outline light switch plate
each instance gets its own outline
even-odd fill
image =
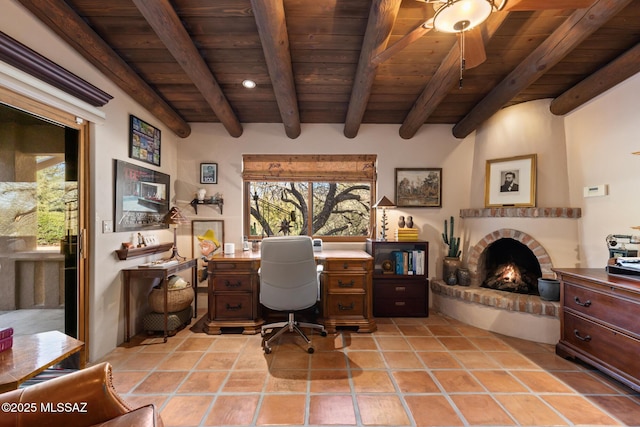
[[[112,233],[113,231],[113,221],[111,220],[103,220],[102,223],[102,232],[105,233]]]

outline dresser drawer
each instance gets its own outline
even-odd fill
[[[213,278],[213,290],[217,292],[224,291],[252,291],[252,276],[244,274],[215,274]]]
[[[324,280],[329,291],[342,290],[348,291],[355,290],[358,292],[363,292],[366,288],[366,276],[361,274],[344,275],[340,274],[324,274]]]
[[[373,302],[373,312],[374,316],[383,317],[419,317],[427,315],[427,301],[423,298],[399,298],[395,297],[380,298],[376,296]]]
[[[338,317],[343,316],[358,316],[362,317],[364,315],[365,299],[365,294],[342,294],[338,293],[336,294],[328,294],[326,305],[327,311],[326,316],[334,316]]]
[[[368,270],[371,259],[326,259],[323,263],[323,268],[325,272],[331,271],[332,272],[350,271],[357,272],[363,272]]]
[[[579,350],[608,365],[607,367],[612,367],[634,378],[640,378],[640,345],[640,341],[624,334],[595,323],[585,318],[569,313],[564,313],[564,323],[563,340]]]
[[[424,300],[427,290],[427,282],[404,282],[400,281],[396,282],[383,282],[377,281],[374,285],[373,289],[374,298],[377,300],[392,299],[398,299],[402,300],[414,298],[415,299],[420,299]]]
[[[596,291],[580,286],[565,282],[564,285],[564,306],[568,309],[576,311],[590,317],[601,320],[614,326],[625,330],[640,337],[640,323],[638,320],[638,313],[640,313],[640,303],[622,298],[616,295],[612,295]]]
[[[232,319],[253,319],[252,298],[251,294],[224,294],[215,296],[215,320]]]

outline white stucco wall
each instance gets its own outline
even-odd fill
[[[638,104],[640,97],[640,74],[637,74],[566,116],[565,121],[568,161],[567,167],[571,183],[570,200],[573,205],[581,206],[583,210],[583,217],[579,225],[579,247],[581,266],[597,268],[606,266],[608,255],[605,239],[608,234],[640,235],[640,231],[630,227],[640,226],[640,155],[634,155],[630,153],[640,151],[640,111]],[[583,198],[583,188],[606,183],[609,193],[606,197]]]

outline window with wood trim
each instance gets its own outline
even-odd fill
[[[370,212],[375,199],[376,155],[243,155],[244,207],[244,233],[251,239],[281,235],[308,235],[330,241],[362,241],[371,235],[375,219]]]

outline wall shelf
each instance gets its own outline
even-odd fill
[[[216,199],[211,199],[199,200],[196,198],[191,201],[190,204],[194,209],[194,210],[197,216],[198,212],[198,205],[217,205],[220,211],[221,216],[223,212],[223,200],[222,198]]]
[[[142,257],[143,256],[155,254],[168,251],[173,247],[173,243],[169,242],[170,243],[162,243],[158,245],[148,246],[139,248],[121,249],[115,251],[117,255],[119,260],[126,260],[130,258]]]

